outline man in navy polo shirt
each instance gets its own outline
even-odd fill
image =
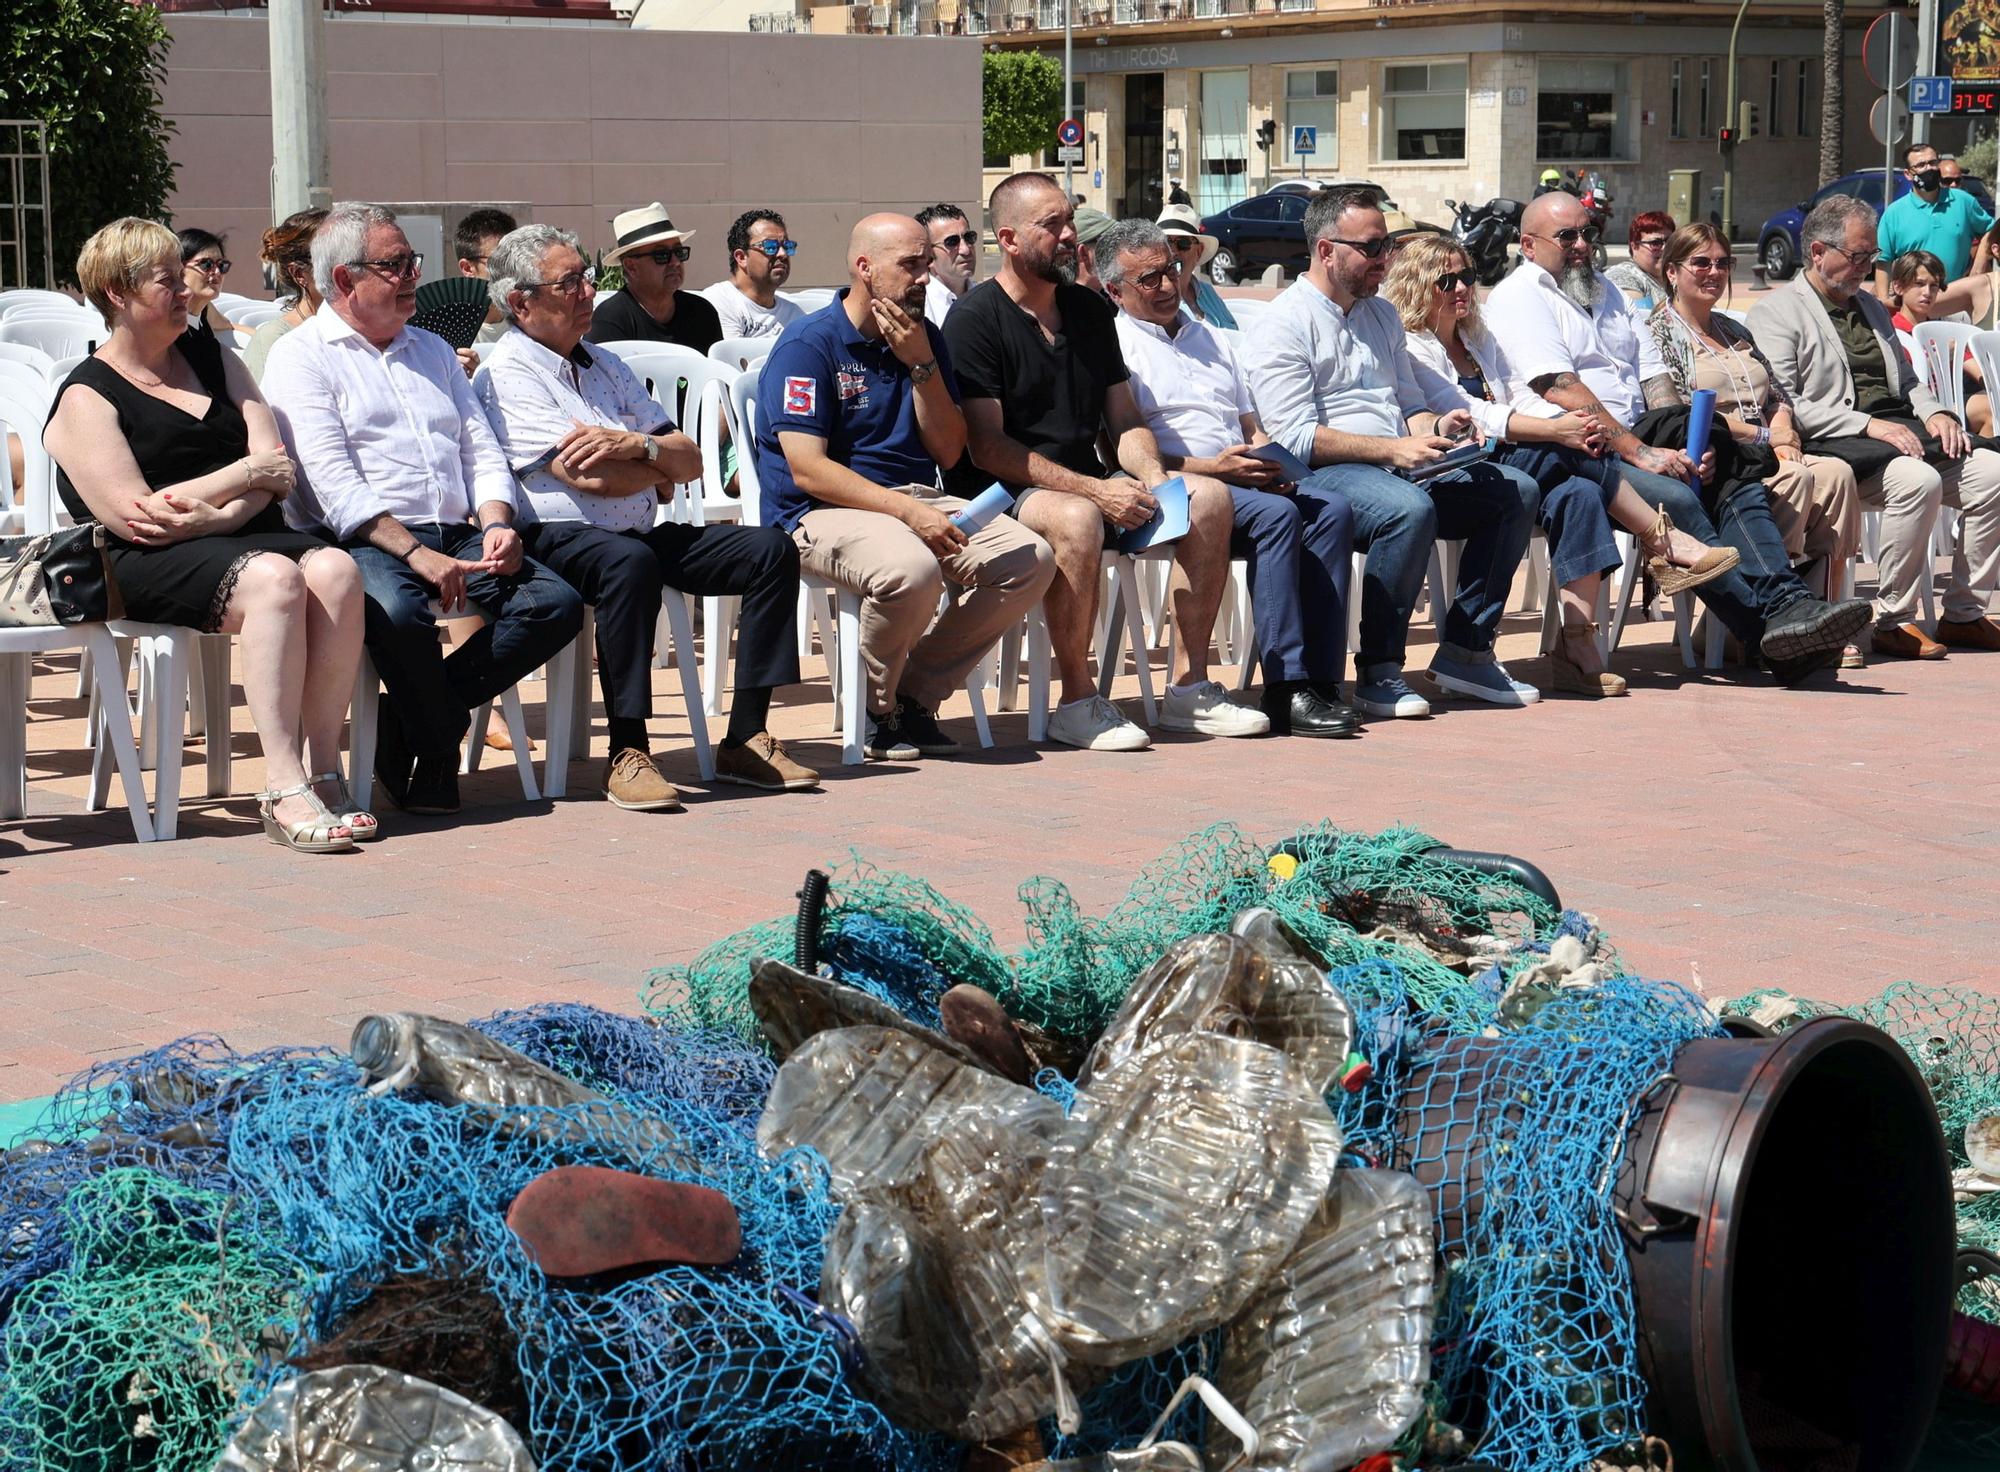
[[[938,466],[958,461],[967,439],[943,337],[923,317],[931,253],[925,229],[908,216],[880,213],[857,223],[848,246],[850,284],[830,306],[791,325],[760,368],[756,443],[765,521],[794,535],[802,569],[861,595],[860,652],[868,683],[867,756],[899,761],[954,754],[961,748],[936,723],[937,708],[1002,634],[1040,600],[1055,572],[1048,544],[1007,515],[998,516],[968,536],[951,518],[968,503],[937,491]],[[936,610],[948,585],[953,595],[941,617]]]

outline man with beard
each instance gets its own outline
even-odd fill
[[[931,249],[931,272],[925,300],[925,318],[940,330],[951,307],[963,296],[976,279],[978,234],[963,210],[949,203],[938,203],[924,209],[914,218],[926,229]]]
[[[1794,684],[1839,658],[1847,640],[1869,621],[1869,605],[1860,599],[1831,604],[1814,597],[1792,569],[1761,482],[1742,481],[1717,489],[1713,449],[1696,465],[1681,450],[1648,445],[1631,431],[1649,405],[1680,402],[1653,340],[1620,290],[1590,264],[1595,232],[1580,201],[1564,192],[1533,199],[1522,217],[1522,264],[1494,290],[1484,309],[1489,331],[1505,348],[1517,383],[1552,406],[1546,412],[1578,411],[1596,419],[1628,485],[1676,526],[1703,543],[1733,546],[1742,556],[1739,567],[1701,586],[1696,594],[1748,650],[1758,650],[1781,683]]]
[[[996,185],[988,204],[1003,262],[997,275],[969,291],[948,318],[946,334],[963,404],[971,454],[947,476],[947,490],[971,497],[996,478],[1015,496],[1015,515],[1050,544],[1058,567],[1045,606],[1062,699],[1049,719],[1049,739],[1092,751],[1136,751],[1150,746],[1150,738],[1098,692],[1088,664],[1102,575],[1102,553],[1121,532],[1145,525],[1160,508],[1151,491],[1167,479],[1156,442],[1139,408],[1120,349],[1113,311],[1101,295],[1076,283],[1078,248],[1072,202],[1050,176],[1021,172]],[[1211,481],[1189,486],[1189,527],[1174,553],[1191,586],[1203,587],[1218,559],[1225,572],[1233,512],[1226,488]],[[1111,472],[1098,455],[1099,436],[1107,434],[1126,477]]]
[[[715,308],[702,296],[682,289],[694,231],[677,229],[661,203],[655,203],[616,215],[614,222],[615,246],[605,259],[622,267],[625,287],[597,303],[587,339],[594,342],[643,341],[677,344],[704,354],[724,335]]]
[[[764,520],[795,538],[803,570],[861,595],[860,643],[869,715],[863,752],[880,761],[956,754],[961,747],[936,723],[937,709],[1001,635],[1041,598],[1055,569],[1047,543],[1009,516],[999,516],[969,534],[952,521],[966,501],[937,492],[938,465],[954,463],[964,451],[966,431],[944,338],[922,315],[934,251],[926,229],[908,216],[878,213],[857,223],[848,246],[850,283],[825,310],[807,316],[785,333],[760,370],[756,443]],[[937,605],[949,584],[953,597],[940,617]]]
[[[703,294],[719,315],[725,338],[744,339],[776,336],[804,314],[799,306],[777,294],[789,278],[791,262],[799,243],[789,238],[783,217],[771,209],[752,209],[738,216],[731,226],[727,238],[731,264],[730,277],[707,288]]]
[[[1492,650],[1514,573],[1531,535],[1540,492],[1532,477],[1493,461],[1430,475],[1424,472],[1473,427],[1468,410],[1432,413],[1412,368],[1401,317],[1378,293],[1389,264],[1387,225],[1373,189],[1336,187],[1314,194],[1304,222],[1311,266],[1252,326],[1243,354],[1255,403],[1266,432],[1303,462],[1327,473],[1314,478],[1346,498],[1352,513],[1354,546],[1366,550],[1354,706],[1383,718],[1427,717],[1430,704],[1403,677],[1408,627],[1436,538],[1464,541],[1457,584],[1429,673],[1441,689],[1508,707],[1538,702],[1539,690],[1511,678]]]

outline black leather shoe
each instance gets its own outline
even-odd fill
[[[1267,688],[1263,704],[1264,712],[1271,717],[1273,734],[1289,734],[1308,737],[1351,737],[1358,734],[1361,722],[1357,712],[1340,701],[1338,686],[1301,683],[1279,686],[1275,693]]]
[[[414,757],[404,738],[400,722],[385,706],[378,711],[377,743],[374,761],[375,787],[398,808],[407,810]]]
[[[407,793],[400,805],[407,812],[417,815],[452,815],[460,810],[457,755],[455,751],[447,755],[419,757],[409,780]]]
[[[1768,622],[1760,641],[1760,653],[1775,674],[1786,668],[1816,668],[1825,663],[1837,661],[1846,643],[1872,620],[1872,606],[1867,600],[1853,599],[1834,604],[1806,597],[1789,605]]]

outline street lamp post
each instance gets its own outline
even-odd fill
[[[1064,21],[1064,51],[1062,117],[1067,120],[1071,115],[1073,88],[1072,50],[1073,34],[1073,0],[1062,0]],[[1074,200],[1073,167],[1069,155],[1065,151],[1064,162],[1065,200]]]
[[[1731,141],[1723,150],[1722,173],[1722,229],[1726,239],[1734,243],[1733,187],[1734,183],[1734,153],[1740,141],[1735,135],[1738,128],[1739,95],[1738,82],[1738,42],[1741,26],[1750,0],[1741,0],[1731,32],[1727,64],[1727,99],[1723,125],[1731,134]]]

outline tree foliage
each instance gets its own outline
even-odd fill
[[[988,51],[983,57],[983,152],[990,157],[1030,153],[1052,146],[1054,132],[1062,117],[1062,67],[1055,59],[1041,53],[1022,50]]]
[[[173,125],[160,117],[161,88],[170,39],[158,9],[126,0],[0,0],[0,118],[39,120],[48,125],[56,279],[73,282],[75,261],[83,240],[109,220],[128,215],[164,219],[176,172],[168,147]],[[41,285],[40,238],[35,230],[27,284]],[[12,275],[12,259],[0,264],[0,274]]]

